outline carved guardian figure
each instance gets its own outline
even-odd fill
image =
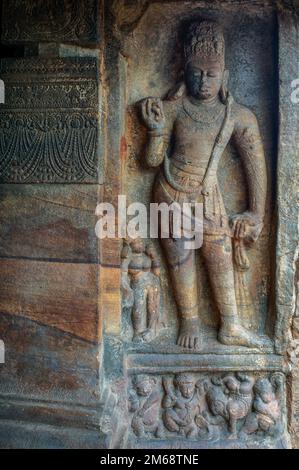
[[[148,167],[160,167],[153,189],[153,198],[155,203],[192,202],[203,203],[204,211],[203,232],[204,238],[201,250],[220,317],[219,341],[224,344],[251,347],[263,346],[263,340],[242,326],[239,319],[234,278],[234,263],[247,267],[243,244],[256,242],[263,227],[267,186],[266,168],[262,142],[256,117],[249,109],[236,103],[227,88],[229,71],[225,68],[225,45],[223,33],[218,25],[209,21],[191,24],[185,41],[184,54],[185,61],[184,80],[176,86],[164,101],[157,98],[148,98],[142,101],[141,106],[143,121],[148,131],[148,140],[145,158]],[[199,324],[199,308],[195,250],[186,250],[184,238],[175,239],[171,237],[160,240],[165,254],[172,282],[180,322],[177,343],[184,348],[197,349],[202,345]],[[224,206],[217,179],[218,164],[226,146],[232,141],[242,158],[248,185],[248,210],[229,219]]]

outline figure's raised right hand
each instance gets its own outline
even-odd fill
[[[141,103],[141,108],[142,118],[146,127],[151,131],[160,130],[164,129],[165,123],[165,119],[162,100],[158,98],[145,98]]]

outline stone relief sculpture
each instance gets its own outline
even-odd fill
[[[278,436],[283,430],[281,419],[281,408],[280,403],[282,398],[283,388],[283,374],[279,373],[274,373],[271,378],[261,378],[257,380],[254,387],[255,397],[253,404],[253,411],[247,418],[245,425],[244,431],[248,433],[248,434],[257,432],[260,434],[265,435]]]
[[[132,381],[134,389],[129,391],[129,411],[133,414],[131,423],[134,435],[141,438],[150,433],[152,437],[160,439],[173,439],[197,441],[218,441],[224,439],[242,441],[246,442],[249,438],[256,440],[261,436],[265,438],[275,439],[280,437],[283,431],[282,416],[282,399],[284,380],[282,372],[269,375],[256,376],[239,372],[225,374],[215,374],[207,375],[203,374],[179,373],[174,376],[165,376],[160,379],[145,375],[135,376]]]
[[[237,428],[238,421],[246,417],[251,408],[253,397],[252,391],[254,383],[254,379],[244,374],[240,373],[238,374],[225,376],[223,379],[211,380],[213,385],[208,389],[207,396],[207,402],[212,415],[217,418],[223,418],[227,423],[229,433],[229,438],[236,439],[238,435]],[[210,419],[210,422],[214,424],[220,424],[214,419]]]
[[[125,306],[132,308],[133,341],[140,342],[148,342],[155,338],[159,330],[163,325],[161,318],[161,298],[160,275],[160,263],[153,245],[149,243],[145,246],[144,240],[140,238],[126,242],[122,252],[122,287]]]
[[[250,347],[262,347],[265,340],[243,327],[239,317],[237,299],[242,298],[241,290],[246,288],[241,280],[236,288],[235,273],[238,268],[238,276],[249,267],[245,249],[246,244],[253,243],[259,238],[263,225],[267,185],[266,168],[262,142],[256,117],[249,109],[236,103],[228,89],[228,71],[225,67],[225,45],[223,33],[216,23],[207,21],[192,24],[188,32],[184,47],[184,57],[185,61],[184,78],[168,95],[166,99],[148,98],[141,102],[142,120],[148,131],[148,139],[145,160],[149,167],[161,167],[157,175],[153,190],[153,198],[155,203],[190,202],[204,203],[204,238],[201,250],[220,317],[220,327],[217,340],[226,345],[236,345]],[[171,237],[160,241],[166,257],[178,311],[180,325],[177,342],[179,346],[193,350],[200,349],[202,341],[199,324],[199,310],[195,250],[185,250],[183,238],[175,239]],[[225,147],[232,141],[242,158],[248,185],[248,211],[235,215],[229,220],[224,205],[217,180],[217,168]],[[243,297],[248,294],[244,290]]]
[[[19,329],[27,325],[26,337],[12,355],[18,373],[4,372],[5,386],[1,394],[12,391],[8,415],[12,432],[7,433],[4,422],[1,438],[27,445],[37,440],[44,446],[57,440],[62,447],[75,442],[83,447],[126,448],[128,443],[144,448],[187,449],[205,448],[284,448],[298,421],[299,308],[293,316],[293,278],[295,261],[298,257],[295,202],[298,107],[291,103],[290,76],[298,57],[298,11],[293,0],[276,2],[208,1],[180,2],[113,0],[109,2],[90,0],[3,0],[2,41],[12,45],[1,52],[15,57],[0,60],[0,75],[6,85],[6,101],[0,109],[0,181],[3,185],[4,237],[0,244],[4,285],[2,330],[14,344]],[[119,271],[119,240],[99,240],[92,237],[86,222],[95,222],[89,203],[77,204],[80,193],[97,202],[115,202],[123,188],[130,198],[159,203],[188,202],[204,204],[203,245],[197,252],[184,248],[185,239],[172,236],[159,240],[177,309],[169,297],[169,330],[159,337],[164,324],[162,299],[167,283],[164,269],[160,277],[160,259],[152,244],[140,239],[124,241]],[[265,233],[272,232],[274,238],[264,237],[253,255],[260,272],[252,278],[261,315],[258,323],[273,334],[273,348],[266,350],[267,339],[245,328],[244,315],[249,320],[253,304],[246,276],[250,266],[247,249],[258,241],[263,229],[267,186],[265,159],[258,121],[251,110],[236,102],[233,95],[243,96],[256,108],[264,126],[263,136],[269,152],[269,173],[278,191],[269,191],[269,210],[276,206],[278,223],[273,226],[267,216]],[[168,54],[177,25],[203,11],[230,27],[234,76],[236,92],[230,86],[225,57],[226,44],[220,27],[213,21],[196,21],[187,29],[183,50],[184,71],[176,85],[163,97],[158,94],[177,67]],[[227,144],[233,144],[242,162],[246,181],[244,213],[229,215],[217,176]],[[82,328],[82,334],[65,330],[65,319],[46,314],[46,304],[53,292],[57,295],[61,312]],[[219,347],[210,348],[210,333],[204,338],[200,320],[203,316],[208,329],[215,322],[214,314],[210,321],[200,307],[217,310]],[[32,350],[45,349],[41,369],[54,383],[47,388],[35,367],[31,375],[22,364],[31,362]],[[201,252],[211,289],[211,298],[200,301],[197,256]],[[22,252],[21,236],[27,214],[34,238],[25,249],[33,248],[31,257]],[[147,136],[143,163],[152,168],[141,182],[140,147]],[[70,250],[52,247],[63,232],[70,234]],[[121,301],[130,314],[129,340],[124,335]],[[141,134],[133,102],[154,93],[142,101],[139,108],[145,132]],[[224,176],[239,173],[239,158],[220,172]],[[78,291],[67,294],[73,272],[76,276]],[[24,438],[23,428],[34,430],[38,421],[40,432]],[[148,185],[157,169],[151,200],[147,196]],[[44,231],[48,231],[46,249],[39,250]],[[56,422],[66,423],[58,440]],[[77,368],[71,351],[82,356]],[[5,243],[6,228],[14,235]],[[27,407],[23,406],[32,390],[34,394]],[[49,207],[50,217],[44,217],[43,207]],[[71,402],[74,408],[71,418],[69,411]],[[54,413],[44,413],[46,405]],[[59,283],[54,277],[59,268]]]
[[[159,415],[161,403],[161,396],[156,384],[156,379],[145,376],[136,376],[133,381],[134,389],[130,390],[129,399],[129,411],[133,413],[132,422],[132,427],[134,434],[138,437],[142,437],[148,434],[158,438],[162,437],[163,433],[163,428],[162,424],[159,420]]]
[[[193,377],[188,374],[177,374],[174,379],[173,384],[171,382],[168,378],[163,378],[163,385],[165,392],[165,396],[162,403],[162,407],[164,408],[163,421],[166,428],[171,432],[175,432],[184,437],[198,437],[200,433],[202,434],[208,431],[208,423],[201,413],[201,388],[200,384],[196,383]]]

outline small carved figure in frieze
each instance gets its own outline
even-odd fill
[[[251,409],[253,398],[253,392],[254,378],[250,377],[245,374],[239,373],[235,375],[229,375],[222,378],[213,378],[211,381],[213,385],[208,389],[207,396],[207,402],[213,417],[209,420],[211,424],[221,425],[224,419],[227,423],[230,439],[236,439],[238,434],[237,425],[238,422],[247,416]]]
[[[266,340],[244,328],[240,320],[237,301],[248,293],[241,294],[242,282],[239,282],[237,295],[234,269],[246,270],[249,266],[245,248],[246,244],[256,242],[263,227],[267,186],[267,176],[263,146],[256,117],[249,109],[236,103],[228,89],[228,71],[225,67],[225,43],[222,31],[216,23],[209,21],[191,24],[184,46],[185,63],[183,80],[171,91],[165,100],[157,98],[147,98],[141,102],[142,119],[148,131],[148,141],[145,158],[147,166],[160,168],[154,185],[153,196],[155,203],[202,203],[204,209],[202,253],[221,320],[217,338],[222,344],[252,347],[262,347]],[[190,349],[200,349],[201,341],[199,322],[199,308],[195,250],[186,249],[184,237],[175,239],[171,237],[160,240],[165,253],[173,286],[180,322],[177,344]],[[249,192],[248,199],[248,208],[244,213],[228,218],[217,179],[217,171],[220,159],[229,141],[233,143],[241,157],[245,170]]]
[[[275,373],[269,378],[259,378],[256,382],[254,388],[253,412],[247,417],[243,431],[248,434],[259,433],[263,435],[267,435],[272,437],[276,437],[281,433],[283,428],[281,420],[281,400],[283,392],[284,376],[280,373]]]
[[[189,438],[202,436],[208,433],[209,429],[209,425],[202,412],[201,405],[200,384],[197,384],[192,376],[188,374],[177,374],[173,381],[167,378],[163,378],[163,386],[165,391],[165,395],[162,404],[164,409],[163,416],[163,421],[166,428],[170,431],[185,437]]]
[[[205,385],[206,391],[206,401],[208,406],[209,412],[209,424],[219,426],[224,425],[228,418],[228,415],[226,407],[227,401],[227,396],[223,389],[223,384],[222,380],[217,377],[211,377],[211,383],[207,380]]]
[[[134,433],[137,437],[143,437],[148,434],[158,438],[163,436],[163,425],[159,417],[161,406],[161,394],[155,378],[143,375],[134,376],[133,383],[134,389],[130,390],[129,395],[129,410],[133,415],[132,421],[131,425]]]
[[[245,418],[251,409],[253,397],[253,393],[252,391],[254,383],[254,378],[242,373],[237,373],[236,376],[228,376],[223,379],[223,382],[228,391],[229,398],[227,403],[228,423],[228,427],[231,434],[229,438],[237,438],[237,422],[242,419]]]
[[[160,274],[160,262],[153,246],[150,242],[146,245],[143,239],[137,238],[137,239],[128,241],[124,246],[122,253],[122,281],[123,299],[124,305],[132,307],[133,341],[140,342],[148,342],[155,338],[163,323],[161,319],[161,297]]]

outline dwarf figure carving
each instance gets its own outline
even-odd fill
[[[162,325],[161,316],[161,298],[160,275],[160,263],[156,253],[152,244],[145,245],[144,239],[138,238],[125,243],[122,253],[122,288],[125,305],[132,307],[132,321],[134,334],[133,340],[137,342],[147,342],[153,339]]]
[[[149,167],[160,167],[153,190],[153,198],[155,203],[202,203],[204,209],[202,254],[207,268],[209,279],[220,315],[220,327],[217,340],[226,345],[235,345],[251,347],[263,346],[263,339],[241,326],[237,306],[234,275],[234,263],[247,270],[248,262],[245,256],[244,243],[252,243],[257,240],[263,226],[267,185],[265,161],[262,142],[256,117],[249,109],[236,103],[228,89],[228,72],[225,67],[225,45],[223,33],[216,23],[208,21],[191,24],[184,46],[184,79],[171,91],[166,99],[148,98],[142,101],[141,108],[143,122],[149,132],[145,160]],[[177,344],[185,348],[196,349],[200,347],[199,309],[195,251],[186,248],[184,237],[175,239],[170,236],[160,240],[166,256],[178,310],[180,323]],[[217,180],[218,164],[228,142],[233,142],[243,162],[249,191],[248,211],[228,219]]]
[[[266,435],[274,437],[278,436],[282,432],[281,411],[281,400],[283,392],[283,385],[284,381],[283,374],[279,373],[274,373],[269,380],[269,378],[261,378],[257,380],[254,389],[253,412],[248,416],[243,430],[248,434],[252,434],[256,432]]]
[[[213,386],[208,390],[206,398],[211,412],[214,418],[210,420],[211,424],[221,424],[224,419],[227,423],[230,435],[229,436],[230,439],[236,439],[238,434],[237,429],[237,423],[248,415],[251,409],[253,398],[253,391],[254,380],[253,378],[241,373],[237,373],[236,376],[232,375],[225,376],[223,379],[219,378],[212,379]]]
[[[165,427],[170,431],[189,438],[201,436],[209,431],[208,423],[202,413],[201,404],[200,385],[196,383],[191,375],[185,374],[177,374],[174,379],[173,383],[166,378],[163,379],[163,384],[165,392],[165,396],[162,403],[162,407],[164,408],[163,419]]]
[[[158,388],[155,378],[142,375],[134,377],[133,381],[134,389],[129,392],[129,411],[134,413],[131,424],[134,434],[138,437],[143,437],[149,434],[158,438],[163,436],[163,426],[160,420],[159,415],[161,404],[161,393]]]

